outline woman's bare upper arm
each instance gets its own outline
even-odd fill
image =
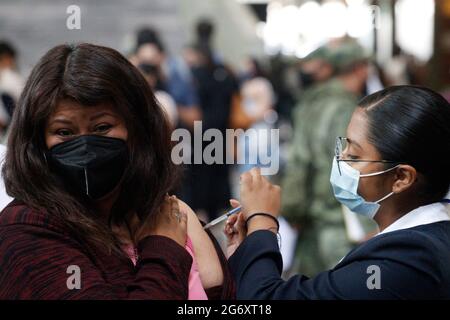
[[[197,261],[201,280],[204,288],[206,289],[221,285],[223,284],[223,272],[219,257],[212,241],[204,230],[198,218],[191,208],[187,204],[180,200],[180,210],[186,212],[188,216],[188,235],[192,241],[194,247],[195,257]]]

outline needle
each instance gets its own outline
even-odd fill
[[[223,215],[215,219],[209,223],[204,226],[204,229],[207,229],[215,225],[216,225],[225,220],[230,216],[241,211],[242,207],[240,206],[229,211]]]

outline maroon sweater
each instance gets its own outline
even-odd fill
[[[186,250],[171,239],[160,236],[148,236],[137,245],[139,258],[136,268],[126,256],[122,258],[93,250],[87,244],[72,237],[62,223],[47,213],[34,211],[20,201],[14,200],[0,213],[0,299],[188,299],[188,279],[192,262],[192,258]],[[209,299],[233,299],[235,295],[234,284],[223,254],[214,238],[210,235],[219,254],[224,274],[224,282],[222,286],[206,290]],[[67,269],[71,264],[80,267],[81,288],[69,290],[66,281],[74,273],[67,273]]]

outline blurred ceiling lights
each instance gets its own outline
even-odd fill
[[[371,1],[365,0],[331,0],[319,2],[315,1],[305,1],[299,5],[294,5],[295,1],[275,0],[235,0],[245,4],[267,3],[267,21],[258,23],[256,33],[264,42],[267,54],[275,54],[279,52],[288,55],[295,55],[300,58],[304,57],[312,51],[329,40],[347,35],[359,40],[361,44],[370,50],[373,43],[373,28],[387,28],[385,17],[381,17],[380,7],[370,5]],[[432,54],[434,7],[434,0],[398,0],[396,7],[396,18],[397,40],[399,44],[405,51],[414,55],[420,59],[427,60]],[[381,39],[381,44],[385,43],[390,39]]]

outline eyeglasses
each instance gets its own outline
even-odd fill
[[[348,138],[344,137],[338,137],[336,138],[335,151],[335,155],[338,167],[339,173],[341,176],[341,172],[340,163],[341,161],[357,163],[359,162],[374,163],[382,163],[395,164],[399,164],[402,162],[387,160],[373,160],[351,159],[343,159],[342,155],[344,150],[346,150],[348,143]]]

